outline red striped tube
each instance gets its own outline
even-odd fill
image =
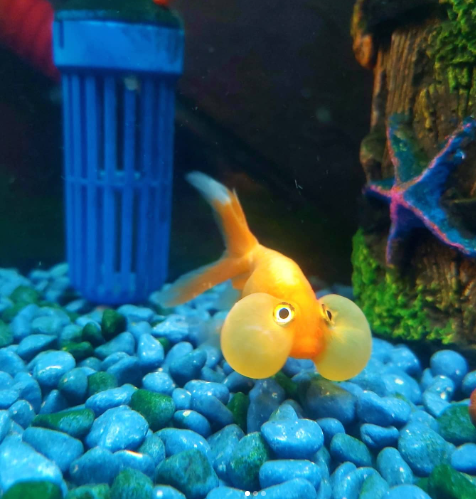
[[[54,16],[53,6],[46,0],[0,0],[0,43],[4,44],[19,56],[46,75],[56,80],[59,80],[59,72],[53,63],[52,44],[52,27]]]

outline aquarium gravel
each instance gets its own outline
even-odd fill
[[[311,361],[290,359],[275,377],[257,381],[238,375],[224,360],[219,349],[218,332],[228,310],[222,308],[228,285],[220,286],[173,310],[160,310],[152,295],[145,306],[126,305],[114,309],[93,306],[72,292],[64,263],[49,270],[35,270],[25,277],[12,269],[0,269],[0,491],[5,499],[53,498],[82,499],[231,499],[249,497],[273,499],[467,499],[476,497],[476,430],[468,416],[469,395],[476,386],[476,371],[469,372],[467,360],[457,352],[445,349],[434,354],[427,366],[409,347],[374,338],[372,358],[364,371],[350,381],[335,383],[318,376]],[[319,291],[351,295],[351,289],[340,286]]]

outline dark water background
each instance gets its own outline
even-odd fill
[[[205,171],[238,190],[251,226],[261,242],[285,253],[298,261],[306,272],[330,281],[350,282],[351,238],[357,227],[357,201],[364,179],[358,160],[359,142],[368,130],[372,75],[358,66],[354,59],[349,29],[354,0],[297,0],[293,2],[220,0],[194,1],[177,0],[171,4],[183,16],[186,32],[185,70],[177,91],[173,225],[170,267],[170,278],[215,258],[222,252],[222,244],[209,209],[183,180],[183,174],[192,169]],[[62,142],[60,96],[59,87],[4,50],[0,50],[0,267],[15,266],[25,271],[37,266],[48,266],[64,259],[62,199]]]

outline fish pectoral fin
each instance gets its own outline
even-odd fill
[[[186,302],[194,298],[200,294],[225,281],[250,270],[247,258],[233,258],[225,254],[221,259],[211,264],[203,266],[182,276],[170,286],[160,291],[158,298],[160,305],[165,308],[169,308]]]

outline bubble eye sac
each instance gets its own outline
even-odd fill
[[[273,314],[273,318],[276,323],[283,326],[288,324],[293,321],[295,315],[295,311],[293,306],[286,302],[282,302],[277,305],[274,309]]]

